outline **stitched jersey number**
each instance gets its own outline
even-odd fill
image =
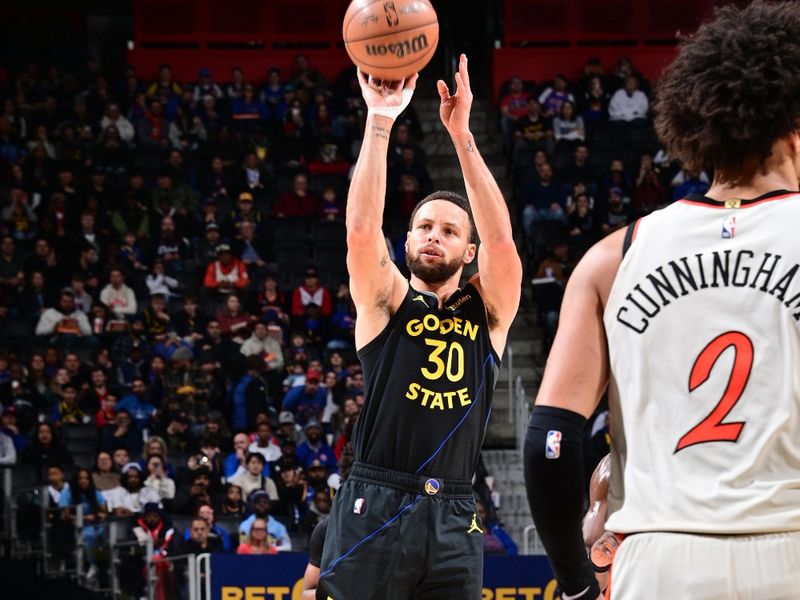
[[[447,356],[447,366],[440,356],[448,345],[445,341],[433,339],[425,339],[425,344],[434,347],[427,359],[436,367],[433,371],[424,366],[421,370],[422,374],[428,379],[433,380],[439,379],[446,371],[447,378],[453,382],[460,381],[463,375],[464,369],[464,353],[463,348],[460,343],[455,341],[451,343]]]
[[[722,423],[723,419],[728,415],[740,398],[747,384],[752,367],[754,351],[752,341],[744,333],[731,331],[723,334],[714,339],[701,351],[692,368],[689,380],[689,392],[694,391],[707,380],[713,367],[723,352],[733,346],[735,353],[733,367],[723,396],[708,416],[681,437],[676,447],[675,452],[696,444],[717,441],[736,442],[746,422],[734,422]]]

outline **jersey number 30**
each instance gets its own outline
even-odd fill
[[[675,453],[693,445],[709,442],[721,441],[736,442],[745,424],[744,422],[723,422],[740,398],[747,384],[752,367],[754,352],[752,342],[749,337],[740,332],[731,331],[723,334],[714,339],[701,351],[692,368],[689,379],[689,389],[690,393],[707,381],[712,369],[721,355],[730,347],[734,347],[735,355],[732,369],[724,394],[708,416],[681,437],[675,449]]]

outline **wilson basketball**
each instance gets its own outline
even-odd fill
[[[409,77],[423,68],[431,59],[438,43],[439,29],[436,13],[428,0],[354,0],[347,9],[343,24],[343,36],[347,52],[355,64],[364,72],[377,79],[396,81]]]

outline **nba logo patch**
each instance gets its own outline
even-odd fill
[[[353,513],[359,515],[363,514],[365,507],[365,497],[356,499],[354,504]]]
[[[547,459],[558,459],[560,456],[560,444],[562,437],[562,432],[555,430],[551,430],[547,432],[545,454]]]
[[[730,239],[735,236],[736,220],[736,216],[731,216],[723,219],[722,226],[721,235],[722,239]]]

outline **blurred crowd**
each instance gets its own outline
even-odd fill
[[[534,82],[515,77],[503,84],[500,91],[500,127],[504,149],[526,247],[529,271],[534,280],[535,299],[540,323],[546,330],[548,346],[554,337],[564,288],[573,267],[590,247],[601,238],[632,223],[637,219],[691,193],[704,193],[709,187],[709,172],[684,169],[661,149],[653,129],[651,110],[652,88],[627,57],[621,57],[614,66],[606,66],[597,58],[588,59],[581,78],[574,82],[558,74],[550,81]]]

